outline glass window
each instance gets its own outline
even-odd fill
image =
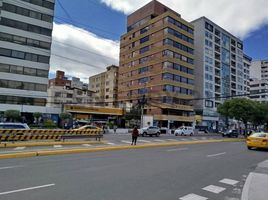
[[[169,73],[163,73],[162,75],[162,79],[171,80],[173,80],[173,74]]]
[[[2,48],[0,48],[0,56],[11,56],[11,50]]]
[[[23,89],[26,90],[30,90],[34,91],[35,87],[35,84],[33,83],[23,83]]]
[[[0,71],[3,72],[10,72],[10,66],[9,65],[0,63]]]
[[[149,72],[149,67],[147,66],[145,67],[139,68],[139,74],[146,73],[148,70]]]
[[[41,13],[36,12],[31,10],[29,13],[29,15],[31,18],[40,19],[41,19],[41,15],[42,17]]]
[[[142,34],[148,31],[149,29],[148,25],[147,27],[145,27],[140,30],[140,34]]]
[[[139,52],[140,52],[140,54],[144,53],[148,51],[149,51],[149,46],[144,46],[146,47],[141,48]]]
[[[168,68],[173,68],[173,63],[169,62],[163,62],[163,69]]]
[[[21,44],[25,44],[26,42],[26,38],[18,36],[13,35],[15,36],[13,36],[13,41],[16,43]]]
[[[179,93],[181,92],[181,87],[175,86],[174,88],[174,92]]]
[[[28,16],[29,16],[29,10],[27,9],[16,6],[17,10],[16,8],[16,13],[21,15]]]
[[[212,40],[213,36],[213,34],[207,31],[206,30],[205,35],[206,37]]]
[[[5,88],[9,87],[8,86],[8,81],[6,80],[1,80],[0,78],[0,87]]]
[[[49,57],[47,56],[43,56],[39,55],[38,58],[38,62],[45,63],[49,63]]]
[[[39,43],[40,47],[46,49],[50,49],[51,45],[51,43],[45,42],[40,41]]]
[[[222,34],[222,46],[227,49],[229,50],[230,48],[230,37],[224,34]]]
[[[12,50],[12,57],[22,59],[24,59],[25,55],[25,53],[20,51]]]
[[[222,62],[226,64],[229,64],[230,62],[230,52],[224,48],[222,48],[221,56],[222,58]]]
[[[49,15],[43,14],[42,15],[42,20],[45,21],[49,22],[53,22],[53,17]]]
[[[12,35],[5,33],[0,33],[0,40],[5,41],[12,41]]]
[[[145,42],[149,41],[149,36],[147,36],[140,39],[140,44],[144,43]]]
[[[48,75],[48,71],[47,70],[43,70],[37,69],[37,76],[42,77],[46,77],[47,79]]]
[[[174,86],[170,85],[164,85],[163,90],[163,91],[172,92],[173,92]]]
[[[144,83],[147,83],[149,81],[149,77],[143,77],[145,78],[141,78],[137,81],[142,84]]]
[[[142,89],[138,89],[138,94],[144,94],[148,92],[148,89],[146,88],[140,88]]]
[[[181,82],[183,83],[187,83],[187,78],[183,77],[181,77]]]
[[[163,97],[162,98],[162,102],[165,103],[173,103],[173,97],[165,96]]]
[[[47,91],[47,85],[43,84],[36,84],[35,90],[38,91]]]
[[[210,31],[213,32],[213,26],[207,22],[205,22],[205,28]]]
[[[212,48],[212,42],[206,39],[205,41],[205,45]]]
[[[29,68],[25,67],[24,69],[24,73],[25,75],[36,76],[36,69],[33,68]]]
[[[9,88],[18,89],[23,89],[23,83],[18,81],[8,81],[8,86]]]
[[[147,56],[148,57],[144,57],[140,59],[139,60],[140,65],[141,64],[146,62],[149,61],[149,57]]]
[[[23,74],[23,68],[24,67],[20,66],[11,65],[10,68],[10,72],[13,73],[19,74]]]
[[[181,82],[181,76],[177,75],[174,75],[174,80],[178,82]]]

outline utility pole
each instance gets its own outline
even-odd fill
[[[143,122],[144,108],[145,104],[147,104],[147,100],[144,94],[141,99],[138,100],[138,104],[140,105],[141,109],[141,129],[143,126]]]

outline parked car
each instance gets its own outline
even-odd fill
[[[238,133],[239,134],[237,129],[231,129],[233,130],[228,130],[222,133],[222,136],[225,137],[238,137]]]
[[[11,123],[7,122],[9,123],[0,123],[0,129],[30,129],[28,125],[25,123],[13,123],[9,122]]]
[[[187,126],[181,126],[183,127],[179,127],[179,128],[175,130],[175,136],[182,135],[180,136],[184,135],[188,135],[192,136],[194,133],[194,131],[193,127]]]
[[[142,137],[149,135],[151,136],[156,135],[154,136],[159,137],[161,132],[160,133],[160,128],[159,128],[155,126],[148,126],[150,127],[145,127],[141,129],[140,128],[140,133]]]
[[[247,137],[246,144],[247,142],[247,147],[248,149],[257,148],[268,148],[268,133],[260,132],[262,133],[255,133]]]

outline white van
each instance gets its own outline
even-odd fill
[[[192,136],[194,134],[194,130],[193,127],[187,126],[181,126],[183,127],[179,127],[179,128],[175,130],[174,134],[176,135],[174,136],[183,135],[188,135]]]

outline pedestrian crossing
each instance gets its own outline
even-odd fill
[[[225,178],[221,180],[216,184],[214,185],[209,185],[205,187],[202,188],[202,194],[198,194],[192,193],[185,195],[181,197],[179,197],[179,200],[204,200],[211,199],[211,195],[212,196],[215,198],[213,199],[218,199],[217,197],[213,196],[214,195],[218,195],[229,188],[226,187],[230,186],[235,187],[239,181],[227,178]],[[232,199],[238,199],[236,198],[229,198]]]
[[[137,141],[137,144],[145,144],[162,143],[166,142],[166,143],[170,142],[189,141],[206,140],[215,139],[215,137],[175,137],[174,139],[161,137],[163,138],[159,139],[151,138],[143,138],[139,137]],[[58,149],[77,148],[93,148],[101,145],[87,144],[86,142],[85,144],[71,145],[59,145],[45,146],[41,148],[48,149]],[[110,146],[115,145],[131,144],[132,142],[131,137],[129,137],[126,139],[114,138],[107,141],[107,143],[100,146]],[[10,150],[17,151],[26,151],[34,149],[36,147],[30,147],[22,146],[20,147],[16,147],[12,149],[9,149],[10,152]],[[222,180],[223,183],[236,184],[227,179]]]

